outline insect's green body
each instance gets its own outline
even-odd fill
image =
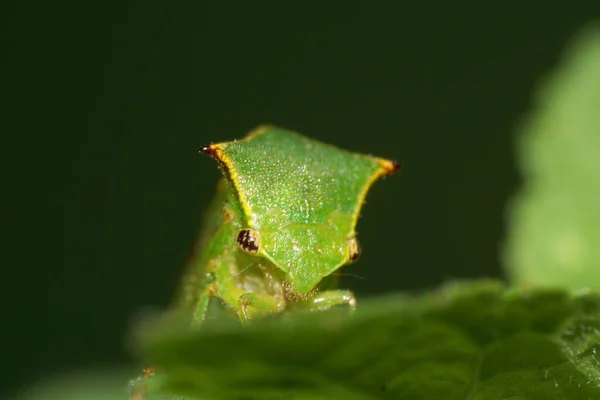
[[[257,315],[277,313],[287,309],[320,310],[340,305],[356,306],[352,292],[337,289],[336,269],[358,258],[359,248],[354,228],[367,191],[376,179],[397,169],[397,164],[385,159],[349,152],[305,137],[294,132],[271,126],[261,126],[241,140],[214,144],[205,147],[201,150],[218,160],[224,175],[218,186],[216,195],[205,216],[197,245],[188,263],[174,307],[190,316],[193,323],[200,323],[205,318],[210,300],[218,299],[244,322]],[[132,399],[142,399],[141,394],[135,390]]]
[[[354,298],[350,292],[332,290],[336,279],[331,274],[340,267],[356,258],[358,251],[355,227],[358,214],[368,188],[377,177],[395,170],[397,165],[385,159],[352,153],[312,140],[293,132],[270,126],[259,128],[242,140],[210,145],[202,150],[219,160],[225,175],[218,187],[216,199],[210,208],[205,227],[200,237],[199,248],[191,259],[175,307],[191,309],[195,321],[201,321],[205,314],[209,300],[214,297],[220,298],[224,304],[236,310],[243,322],[255,314],[279,312],[288,307],[311,309],[321,309],[340,304],[354,305]],[[255,250],[244,249],[238,237],[241,230],[249,230],[260,241]]]

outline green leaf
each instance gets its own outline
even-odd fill
[[[23,388],[20,393],[9,398],[11,400],[122,400],[128,398],[128,381],[132,373],[131,369],[120,369],[116,372],[113,368],[110,372],[106,371],[91,370],[74,373],[50,376],[43,380],[35,382],[27,387]]]
[[[160,393],[181,395],[201,399],[471,399],[600,399],[600,361],[595,352],[600,349],[600,295],[591,293],[574,296],[562,291],[548,290],[532,292],[508,290],[497,282],[447,284],[442,290],[420,296],[392,296],[362,302],[353,317],[342,309],[325,312],[256,320],[247,326],[229,321],[217,320],[198,329],[177,328],[171,323],[142,325],[133,339],[145,360],[161,367],[149,386]]]
[[[547,287],[552,286],[579,289],[588,287],[600,289],[600,185],[600,28],[594,27],[586,30],[577,38],[567,53],[561,66],[550,78],[538,93],[535,109],[521,130],[518,142],[521,168],[525,179],[525,184],[516,197],[509,212],[509,234],[505,248],[505,264],[514,283],[524,286]]]

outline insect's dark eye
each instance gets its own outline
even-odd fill
[[[260,246],[260,236],[258,231],[250,229],[244,229],[239,232],[237,238],[237,242],[241,249],[245,252],[251,254],[257,254]]]
[[[360,246],[356,237],[355,237],[348,239],[349,262],[353,262],[357,260],[359,256],[361,251]]]

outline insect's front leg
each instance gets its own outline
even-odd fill
[[[191,325],[198,325],[202,323],[206,317],[210,301],[214,296],[214,289],[212,284],[204,289],[200,295],[195,309],[192,318]]]
[[[323,311],[339,305],[347,305],[352,313],[356,307],[356,300],[354,295],[352,292],[345,290],[328,290],[318,293],[309,299],[301,301],[295,304],[296,308],[306,311]]]
[[[251,316],[249,310],[249,306],[255,309],[258,314],[274,314],[280,312],[284,309],[285,305],[283,300],[271,295],[252,293],[248,292],[241,295],[237,300],[238,312],[239,317],[242,323],[248,322]]]

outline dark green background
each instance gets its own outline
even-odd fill
[[[358,226],[364,254],[359,263],[344,270],[351,273],[342,283],[362,296],[383,292],[429,288],[454,277],[501,276],[499,246],[503,233],[506,200],[519,183],[511,146],[515,128],[529,106],[531,90],[558,62],[561,49],[583,24],[599,14],[600,4],[527,2],[499,7],[483,2],[400,3],[340,2],[309,9],[279,1],[258,5],[254,2],[152,2],[126,0],[100,3],[78,1],[1,3],[5,98],[9,101],[4,122],[5,215],[3,225],[10,231],[3,268],[3,332],[9,336],[3,354],[2,392],[12,390],[38,376],[90,366],[109,366],[124,363],[123,334],[142,307],[162,307],[168,302],[218,176],[214,161],[197,153],[208,142],[238,138],[259,123],[272,122],[349,149],[396,159],[402,166],[401,173],[374,186]]]

